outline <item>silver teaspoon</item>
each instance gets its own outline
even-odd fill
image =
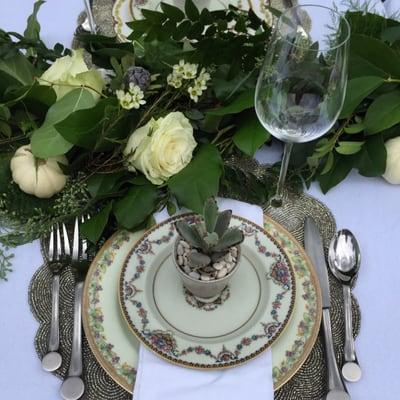
[[[362,373],[356,354],[352,330],[351,286],[357,276],[360,266],[361,257],[359,245],[354,235],[348,230],[345,229],[338,232],[332,240],[329,249],[329,266],[334,276],[341,282],[343,289],[345,317],[345,328],[344,363],[342,367],[342,374],[343,378],[350,382],[356,382],[361,379]]]

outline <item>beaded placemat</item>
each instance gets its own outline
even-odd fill
[[[286,195],[283,209],[265,209],[266,213],[289,230],[299,241],[303,242],[303,223],[305,216],[312,216],[316,221],[322,233],[326,250],[336,229],[334,218],[328,208],[318,200],[304,193],[291,193]],[[321,399],[326,392],[326,371],[323,344],[321,337],[319,336],[307,360],[295,375],[281,388],[275,392],[275,400],[314,400]],[[33,276],[29,290],[29,300],[32,312],[40,324],[35,340],[35,347],[40,360],[47,351],[47,347],[51,315],[51,292],[52,274],[49,268],[45,263]],[[131,400],[131,395],[114,382],[101,367],[93,355],[85,338],[83,338],[83,376],[86,386],[83,400]],[[54,374],[63,379],[67,374],[70,356],[73,321],[74,276],[70,269],[66,267],[61,274],[60,313],[60,350],[63,360],[62,367]],[[341,286],[331,275],[330,277],[332,307],[331,312],[334,344],[338,362],[341,366],[343,354],[344,332],[344,321],[343,298]],[[269,169],[261,166],[253,160],[245,159],[233,159],[231,164],[245,172],[250,170],[258,176],[270,173]],[[360,311],[356,301],[353,297],[353,316],[354,336],[358,334],[360,327]]]

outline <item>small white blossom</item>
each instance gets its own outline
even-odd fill
[[[168,75],[167,77],[167,81],[168,85],[172,86],[175,88],[180,88],[182,85],[182,76],[174,71],[173,73]]]
[[[132,101],[132,97],[130,93],[124,93],[122,96],[121,94],[117,95],[117,96],[119,100],[121,107],[128,110],[132,109],[134,106],[133,102]]]
[[[201,89],[196,86],[193,86],[189,87],[188,90],[187,90],[189,94],[191,99],[195,102],[197,103],[199,99],[199,98],[202,94],[203,93]]]
[[[129,83],[129,92],[125,92],[122,90],[117,90],[116,95],[120,103],[121,107],[128,110],[133,109],[131,108],[139,109],[141,105],[147,104],[144,98],[144,94],[140,87],[133,83]]]
[[[273,25],[273,15],[269,9],[267,7],[265,3],[263,3],[260,5],[260,9],[261,11],[264,16],[264,20],[267,26],[272,27]]]
[[[184,79],[193,79],[196,77],[197,73],[198,66],[199,65],[195,64],[186,63],[184,67],[184,71],[182,75]]]
[[[182,75],[185,69],[185,61],[180,59],[179,64],[175,64],[173,67],[173,72],[178,75]]]

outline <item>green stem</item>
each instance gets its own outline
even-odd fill
[[[232,124],[220,130],[212,141],[211,143],[213,144],[217,143],[217,142],[220,138],[222,136],[227,132],[236,127],[237,126]]]

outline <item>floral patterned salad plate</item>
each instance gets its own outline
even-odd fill
[[[250,360],[270,347],[287,325],[293,310],[295,298],[295,288],[294,269],[283,248],[262,228],[247,220],[234,216],[230,227],[239,227],[244,233],[244,241],[241,245],[241,260],[237,270],[228,287],[229,297],[221,301],[221,305],[208,313],[201,307],[193,306],[190,293],[184,290],[180,277],[176,272],[173,256],[173,244],[178,235],[176,231],[174,222],[183,218],[193,223],[197,217],[193,214],[171,218],[149,230],[132,248],[122,268],[119,285],[119,298],[123,315],[129,327],[137,338],[152,351],[168,361],[187,367],[201,369],[216,369],[236,366]]]
[[[128,27],[127,23],[137,20],[143,19],[141,9],[160,10],[160,0],[116,0],[113,9],[112,13],[114,21],[114,29],[120,41],[127,41],[127,37],[132,33],[132,29]],[[206,8],[210,11],[228,7],[231,4],[241,8],[243,7],[248,8],[251,3],[247,0],[196,0],[195,3],[199,10]],[[183,10],[184,8],[185,0],[164,0],[164,2],[175,6]],[[264,2],[262,0],[256,9],[260,8],[261,13],[262,15],[263,6]]]
[[[133,256],[132,250],[137,247],[138,241],[143,244],[142,233],[130,233],[122,231],[112,236],[100,251],[91,266],[86,279],[84,291],[83,324],[90,346],[97,360],[112,379],[126,390],[132,392],[135,381],[139,350],[139,341],[131,333],[121,314],[117,291],[121,269],[128,255]],[[265,228],[274,245],[282,249],[294,272],[294,279],[296,288],[293,315],[281,336],[272,345],[274,386],[277,390],[292,377],[309,355],[318,334],[321,316],[321,297],[317,279],[313,268],[299,243],[277,223],[266,217]],[[197,313],[210,315],[223,311],[224,306],[229,306],[229,302],[234,300],[234,282],[231,287],[223,292],[221,297],[213,303],[201,303],[180,288],[178,292],[185,300],[185,306]],[[242,348],[247,346],[254,339],[245,337]],[[237,308],[234,313],[239,313],[241,309]],[[174,270],[169,278],[174,276]]]

